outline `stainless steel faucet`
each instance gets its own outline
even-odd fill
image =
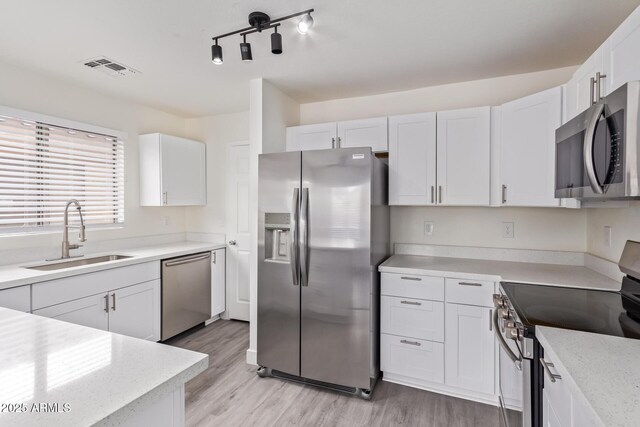
[[[68,232],[69,228],[79,228],[79,242],[86,242],[85,231],[85,227],[81,210],[81,205],[76,199],[72,199],[67,202],[64,212],[64,226],[63,231],[62,252],[61,259],[66,259],[71,257],[69,253],[70,249],[76,249],[81,247],[83,245],[77,244],[70,244],[69,241]],[[80,218],[80,226],[75,226],[69,225],[68,220],[68,211],[71,204],[75,204],[77,210]]]

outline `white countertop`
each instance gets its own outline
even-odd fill
[[[39,412],[15,413],[0,412],[0,425],[85,426],[96,424],[107,425],[119,424],[137,411],[165,396],[204,370],[209,365],[207,355],[56,320],[0,308],[0,403],[23,404],[29,409],[33,403],[69,404],[69,412]]]
[[[8,288],[82,274],[119,267],[151,261],[158,260],[200,252],[224,248],[226,244],[220,244],[201,242],[184,241],[168,244],[149,246],[132,249],[115,250],[105,253],[87,254],[82,258],[88,258],[105,254],[114,254],[131,256],[131,258],[90,265],[81,266],[52,271],[40,271],[23,268],[27,266],[40,264],[44,261],[36,261],[12,265],[0,266],[0,290]]]
[[[400,273],[439,276],[451,276],[462,279],[470,279],[482,276],[487,280],[536,284],[582,288],[615,291],[620,291],[621,283],[583,266],[577,266],[533,263],[455,258],[407,255],[394,255],[379,266],[379,272]]]
[[[544,347],[546,355],[562,373],[566,372],[570,378],[563,377],[561,381],[569,381],[573,383],[573,389],[578,390],[585,402],[592,408],[602,425],[607,426],[637,426],[640,419],[640,370],[637,365],[640,358],[640,340],[569,330],[536,326],[536,337]]]

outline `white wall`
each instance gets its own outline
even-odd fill
[[[411,243],[514,248],[585,251],[587,247],[585,234],[586,224],[586,215],[585,211],[556,208],[487,208],[391,207],[391,240],[395,243]],[[300,106],[300,124],[306,124],[421,112],[434,111],[488,105],[495,105],[566,83],[577,67],[566,68],[424,88],[408,91],[306,104]],[[515,222],[515,239],[503,239],[500,227],[502,221]],[[435,222],[435,233],[431,236],[425,236],[423,229],[425,220]]]
[[[617,263],[621,255],[626,241],[631,240],[640,241],[640,202],[633,201],[628,208],[595,208],[586,210],[587,224],[587,242],[588,252],[600,257]],[[606,246],[605,242],[604,227],[611,226],[611,247]]]
[[[391,207],[391,237],[393,242],[404,243],[509,248],[568,251],[586,251],[586,215],[584,211],[558,208],[508,208],[454,207]],[[514,238],[502,238],[502,222],[514,222]],[[434,233],[430,236],[424,235],[424,222],[434,222]]]
[[[264,79],[252,79],[250,83],[250,182],[250,212],[249,219],[251,226],[251,233],[250,246],[252,250],[250,258],[250,346],[247,352],[247,363],[256,364],[257,332],[257,259],[258,233],[258,156],[262,153],[286,151],[286,127],[299,124],[299,105],[276,87]]]
[[[139,184],[137,134],[160,132],[183,136],[185,129],[185,122],[183,118],[90,90],[67,81],[60,80],[8,65],[0,64],[0,74],[2,81],[0,88],[0,105],[6,106],[123,131],[129,135],[125,144],[125,227],[120,229],[87,231],[88,241],[124,238],[147,235],[181,232],[185,230],[185,208],[139,207]],[[0,237],[0,249],[13,249],[37,246],[60,245],[62,231],[52,234],[4,237]],[[163,216],[168,218],[167,226],[163,226]],[[110,78],[96,74],[96,78]]]
[[[225,235],[225,216],[226,150],[229,142],[249,141],[249,112],[227,114],[186,120],[186,137],[201,141],[206,142],[207,170],[207,206],[186,207],[186,232],[212,233],[218,235]]]

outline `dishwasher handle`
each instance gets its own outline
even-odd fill
[[[210,253],[203,254],[199,254],[195,256],[185,257],[177,259],[170,261],[165,261],[164,264],[166,267],[170,267],[180,265],[186,264],[203,260],[208,260],[212,257]]]

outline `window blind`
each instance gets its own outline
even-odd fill
[[[68,200],[74,198],[81,203],[85,224],[98,226],[124,223],[124,149],[123,142],[112,136],[86,132],[81,130],[58,127],[44,123],[24,120],[0,115],[0,234],[23,232],[44,231],[50,229],[60,229],[63,223],[64,208]],[[71,209],[69,222],[77,222],[77,215]]]

